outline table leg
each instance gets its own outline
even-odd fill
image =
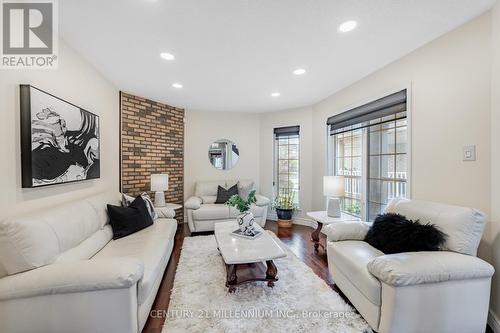
[[[323,223],[319,222],[317,222],[317,228],[312,232],[311,236],[312,240],[314,243],[314,250],[317,254],[320,243],[319,242],[320,238],[319,238],[321,230],[323,226]]]
[[[270,279],[275,280],[277,275],[277,268],[272,260],[268,260],[267,262],[266,260],[267,268],[266,275],[266,279]],[[274,287],[274,281],[268,281],[268,287]]]
[[[236,268],[238,267],[235,265],[227,265],[227,275],[226,286],[227,288],[228,286],[230,294],[236,290],[235,285],[237,281]]]

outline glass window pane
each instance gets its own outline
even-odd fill
[[[336,175],[344,175],[344,158],[337,158],[336,160],[336,164],[335,169],[336,167],[335,174]]]
[[[396,124],[397,127],[406,126],[407,124],[407,119],[401,119],[397,121]]]
[[[362,162],[361,157],[356,157],[352,158],[352,175],[355,176],[361,176],[362,164]]]
[[[396,128],[396,152],[399,153],[406,153],[407,147],[406,149],[407,143],[407,129],[406,127]]]
[[[279,175],[279,189],[285,189],[289,188],[289,186],[288,175],[284,174],[286,175]]]
[[[352,156],[352,138],[350,137],[346,138],[345,137],[343,141],[344,143],[344,156],[347,157],[348,157]]]
[[[382,129],[387,129],[394,128],[395,126],[395,121],[389,121],[391,122],[383,123],[382,125]]]
[[[299,174],[297,173],[290,173],[289,176],[289,181],[291,185],[291,188],[295,189],[299,189]]]
[[[292,159],[298,159],[299,155],[299,146],[297,145],[290,145],[288,148],[289,158]]]
[[[297,137],[290,137],[289,140],[288,144],[293,145],[298,145],[299,143],[299,138]]]
[[[279,145],[288,145],[288,137],[282,137],[277,141],[279,141]]]
[[[299,171],[299,161],[297,160],[289,160],[289,172],[293,172],[298,173]]]
[[[368,219],[369,221],[373,221],[381,212],[382,214],[382,207],[381,205],[377,203],[369,202],[368,209]]]
[[[395,134],[394,129],[389,129],[391,130],[384,130],[380,133],[382,133],[382,153],[385,154],[391,154],[395,153]]]
[[[407,180],[407,156],[408,155],[404,154],[402,155],[397,155],[396,158],[396,176],[395,178]]]
[[[395,156],[393,155],[383,155],[381,161],[381,177],[384,178],[394,178],[395,176]]]
[[[280,146],[279,149],[279,158],[282,159],[287,159],[288,157],[288,146]]]
[[[369,201],[372,201],[380,203],[381,201],[381,181],[379,180],[371,180],[370,178],[369,183]]]
[[[362,138],[361,134],[356,134],[358,135],[353,136],[352,150],[352,156],[361,156],[361,152]]]
[[[369,174],[369,178],[379,178],[381,177],[380,168],[380,160],[381,160],[380,156],[370,156],[369,164],[370,166]]]
[[[390,181],[382,181],[381,192],[381,203],[386,204],[395,197],[394,192],[395,194],[395,189],[394,182]]]
[[[351,158],[345,158],[344,161],[344,175],[352,175],[351,170],[352,172],[352,162]]]
[[[279,160],[279,173],[282,174],[287,173],[288,171],[288,160]]]
[[[381,132],[371,132],[370,135],[369,139],[370,143],[369,150],[370,148],[370,155],[374,155],[382,153],[381,152],[381,145],[380,138]]]

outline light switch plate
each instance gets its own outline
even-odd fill
[[[476,161],[476,146],[474,145],[463,146],[463,161]]]

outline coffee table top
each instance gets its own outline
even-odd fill
[[[279,245],[274,238],[257,224],[255,228],[263,233],[255,239],[247,239],[231,235],[231,232],[238,229],[238,224],[235,220],[229,222],[221,222],[215,224],[215,236],[219,250],[226,264],[230,265],[235,264],[240,264],[260,262],[286,257],[286,253]]]

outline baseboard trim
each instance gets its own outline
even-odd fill
[[[500,333],[500,321],[492,311],[490,308],[488,315],[488,324],[494,333]]]

